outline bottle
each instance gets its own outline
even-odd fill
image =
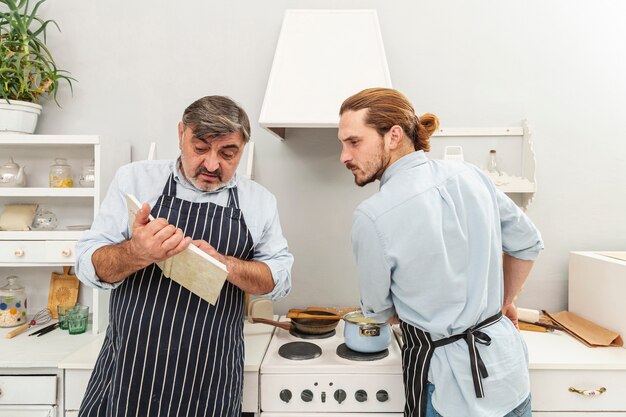
[[[71,171],[71,167],[67,163],[66,158],[55,158],[55,164],[51,165],[49,179],[50,177],[50,187],[55,188],[71,188],[73,185],[73,183]]]
[[[492,149],[489,152],[489,159],[487,167],[487,171],[492,174],[497,174],[495,175],[501,176],[502,174],[497,165],[497,161],[496,150]]]
[[[7,278],[8,284],[0,288],[0,327],[15,327],[27,323],[26,314],[27,303],[25,289],[19,285],[17,276],[9,276]]]
[[[95,164],[93,160],[91,163],[83,167],[81,175],[79,179],[79,184],[83,187],[94,187],[95,181]]]

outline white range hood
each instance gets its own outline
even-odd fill
[[[339,119],[338,112],[343,100],[362,89],[373,87],[392,87],[376,10],[286,10],[260,115],[259,124],[281,138],[285,138],[287,128],[337,128]]]

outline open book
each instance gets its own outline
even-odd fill
[[[184,251],[157,264],[165,276],[175,281],[195,294],[214,305],[220,293],[228,273],[225,265],[216,259],[207,254],[191,243]],[[133,195],[125,193],[128,210],[128,220],[129,230],[132,234],[132,228],[136,214],[142,205]],[[154,220],[153,216],[149,216],[150,220]]]

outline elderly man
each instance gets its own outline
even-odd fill
[[[79,416],[241,416],[244,349],[243,332],[245,293],[265,294],[276,300],[290,291],[292,258],[281,230],[275,197],[259,184],[235,174],[250,133],[249,118],[243,109],[227,97],[209,96],[198,100],[187,107],[178,126],[180,158],[170,161],[144,161],[132,163],[119,169],[91,229],[77,244],[77,275],[85,284],[112,290],[110,305],[110,323],[81,407]],[[227,265],[227,280],[214,306],[164,276],[156,263],[183,251],[192,243]],[[145,203],[138,213],[130,232],[124,193],[132,194]],[[149,222],[150,213],[155,219]]]
[[[474,166],[460,161],[433,161],[426,157],[430,136],[438,127],[438,118],[431,114],[417,117],[411,104],[403,94],[391,89],[367,89],[346,99],[340,109],[339,138],[342,144],[341,161],[353,174],[357,185],[362,186],[379,179],[381,190],[357,207],[353,217],[352,240],[357,263],[362,305],[365,314],[386,321],[398,315],[404,335],[402,358],[406,397],[405,416],[471,416],[482,417],[531,416],[526,347],[516,328],[517,318],[514,298],[520,290],[543,243],[537,229],[513,202],[496,188],[489,178]]]

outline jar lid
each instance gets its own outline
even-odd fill
[[[69,165],[66,158],[56,158],[54,159],[55,163],[51,166],[69,166]]]
[[[8,282],[4,287],[0,287],[0,296],[11,296],[22,293],[24,292],[24,288],[17,283],[18,277],[16,276],[10,276],[6,278]]]

